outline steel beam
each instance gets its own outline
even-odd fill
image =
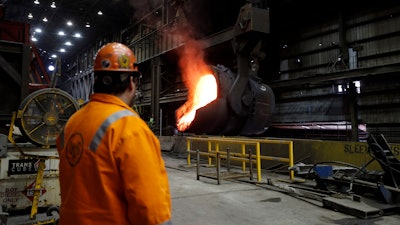
[[[375,76],[385,74],[398,73],[400,70],[400,63],[395,63],[397,64],[382,65],[374,67],[365,68],[348,70],[338,72],[321,74],[317,74],[313,76],[304,77],[295,79],[285,80],[276,81],[268,83],[269,86],[274,89],[287,88],[293,89],[293,87],[306,85],[308,84],[340,80],[352,80],[357,79],[363,77],[371,76]]]

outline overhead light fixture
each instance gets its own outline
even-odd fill
[[[31,40],[34,42],[37,42],[38,40],[36,38],[32,36]]]
[[[73,44],[69,41],[68,41],[64,43],[66,44],[64,45],[70,46]]]
[[[86,22],[86,23],[85,27],[90,28],[91,27],[89,23],[90,22]]]
[[[39,28],[37,28],[36,27],[35,32],[40,33],[43,31]]]
[[[57,55],[56,54],[52,54],[51,57],[52,58],[57,58]]]
[[[56,5],[54,1],[51,3],[51,8],[56,8]]]
[[[60,36],[64,36],[66,34],[62,31],[59,31],[58,34]]]
[[[35,0],[34,3],[35,4],[40,4],[39,0]]]
[[[47,18],[45,16],[43,19],[43,22],[48,22]]]
[[[66,52],[66,51],[63,47],[62,49],[61,47],[60,52]]]
[[[70,26],[74,25],[73,24],[72,21],[67,21],[67,25]]]
[[[100,9],[98,12],[98,15],[103,15],[102,11]]]
[[[74,37],[79,38],[81,38],[82,37],[80,33],[76,33],[75,32]]]
[[[33,17],[32,13],[29,13],[28,15],[28,19],[32,19]]]

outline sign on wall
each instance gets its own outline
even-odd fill
[[[8,169],[8,175],[23,174],[33,174],[37,173],[39,165],[39,159],[22,159],[20,160],[9,160]]]

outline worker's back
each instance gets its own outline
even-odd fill
[[[160,224],[170,220],[171,214],[171,206],[167,176],[161,155],[159,141],[146,124],[137,114],[117,97],[104,94],[93,94],[90,102],[71,117],[60,136],[57,146],[59,150],[60,160],[60,180],[61,194],[60,225],[83,224],[87,225],[94,224],[116,224],[120,225],[131,224]]]

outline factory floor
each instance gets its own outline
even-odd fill
[[[330,224],[351,225],[396,225],[400,224],[400,214],[380,216],[364,219],[322,207],[317,201],[308,200],[306,201],[284,192],[275,187],[280,185],[267,185],[265,180],[276,181],[282,179],[289,179],[289,176],[282,177],[274,174],[264,174],[261,179],[261,183],[250,182],[250,178],[244,178],[224,180],[218,185],[216,180],[205,177],[201,177],[197,181],[196,172],[196,167],[192,167],[188,166],[186,158],[173,156],[164,153],[164,159],[168,172],[172,198],[173,212],[172,220],[174,225],[287,225],[326,225]],[[215,168],[200,167],[200,173],[216,170]]]
[[[292,193],[284,191],[285,182],[278,185],[279,181],[289,180],[289,177],[273,174],[263,174],[260,182],[253,182],[247,177],[227,180],[223,179],[219,185],[216,179],[201,177],[197,180],[194,159],[189,167],[185,157],[163,152],[163,156],[169,177],[173,211],[172,221],[174,225],[285,225],[328,225],[332,224],[347,225],[400,225],[400,214],[385,215],[365,219],[330,209],[325,208],[317,201],[302,199]],[[10,216],[6,225],[14,225],[25,224],[30,215]],[[200,173],[215,171],[215,167],[208,167],[203,164],[200,168]],[[39,214],[37,218],[45,218],[44,214]],[[267,179],[275,184],[266,183]]]

